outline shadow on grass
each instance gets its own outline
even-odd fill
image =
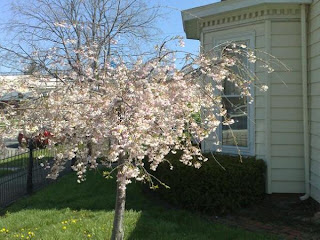
[[[106,211],[113,210],[115,205],[116,185],[114,180],[107,180],[102,177],[102,172],[97,172],[93,171],[88,174],[86,181],[80,184],[77,183],[77,178],[75,173],[71,173],[63,177],[56,182],[52,184],[40,191],[35,193],[30,197],[26,197],[7,208],[6,211],[15,212],[28,209],[40,209],[44,210],[49,209],[63,209],[68,208],[72,210],[86,210],[95,211],[104,210]],[[138,187],[133,184],[128,189],[127,208],[139,211],[145,205],[140,201],[145,199],[139,194]]]
[[[126,234],[125,239],[131,240],[150,239],[169,239],[187,240],[195,239],[200,240],[215,239],[219,240],[226,239],[244,239],[248,240],[269,239],[278,239],[243,231],[245,230],[231,228],[221,225],[216,224],[197,215],[186,211],[169,208],[152,198],[148,198],[143,194],[141,184],[129,184],[127,191],[126,214],[125,218]],[[107,180],[102,177],[100,172],[89,172],[86,182],[79,184],[76,183],[76,175],[73,173],[61,178],[59,181],[36,193],[32,196],[21,200],[6,209],[11,215],[15,213],[31,210],[62,210],[69,209],[72,211],[85,210],[109,214],[110,218],[108,221],[112,225],[112,219],[115,202],[115,193],[116,187],[115,180]],[[103,236],[95,239],[105,239]],[[43,221],[40,216],[39,214],[40,221]],[[54,238],[58,240],[63,238]]]

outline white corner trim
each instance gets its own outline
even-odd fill
[[[309,126],[308,95],[308,61],[307,57],[308,53],[308,49],[307,44],[308,44],[307,33],[307,12],[306,5],[302,4],[301,7],[301,39],[302,45],[301,49],[302,53],[302,85],[303,107],[303,117],[304,139],[304,150],[305,172],[305,195],[299,199],[303,200],[307,199],[310,195],[310,138],[309,134],[310,130]]]

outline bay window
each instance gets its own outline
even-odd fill
[[[221,94],[222,102],[225,110],[227,111],[226,118],[233,121],[233,124],[229,125],[225,125],[221,124],[216,133],[219,140],[220,145],[216,146],[214,150],[220,149],[224,153],[238,154],[239,152],[243,155],[254,155],[254,148],[255,142],[254,138],[255,134],[254,121],[254,105],[249,97],[245,97],[241,96],[241,89],[238,88],[235,83],[225,80],[223,83],[223,90]],[[243,44],[252,49],[254,48],[254,33],[249,33],[236,36],[232,35],[228,36],[222,36],[221,38],[217,38],[214,42],[215,46],[225,46],[224,44],[236,43],[238,45]],[[246,78],[247,72],[245,71],[253,71],[254,67],[252,63],[249,62],[246,56],[238,54],[236,57],[241,61],[241,65],[237,64],[231,68],[234,73],[244,79]],[[253,98],[253,85],[251,88],[251,94]],[[231,52],[227,54],[237,54]],[[221,118],[222,123],[225,119]]]

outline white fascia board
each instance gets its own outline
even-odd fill
[[[230,1],[226,1],[215,3],[194,8],[185,10],[182,11],[182,18],[183,22],[197,19],[207,17],[213,15],[224,13],[250,7],[259,5],[264,4],[310,4],[314,1],[312,0],[240,0],[234,1],[228,0]]]
[[[195,8],[185,10],[181,12],[182,16],[183,26],[185,32],[188,39],[195,39],[199,40],[200,36],[200,30],[198,24],[200,19],[207,17],[225,13],[242,9],[247,8],[253,7],[264,4],[311,4],[314,0],[231,0],[210,4]]]

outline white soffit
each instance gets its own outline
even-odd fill
[[[220,2],[185,10],[182,11],[182,18],[184,29],[187,35],[187,38],[195,38],[192,36],[190,36],[189,32],[193,31],[188,28],[197,28],[197,22],[201,19],[210,16],[229,12],[246,8],[257,6],[263,4],[311,4],[314,0],[229,0]],[[186,22],[188,22],[188,27],[186,26]]]

